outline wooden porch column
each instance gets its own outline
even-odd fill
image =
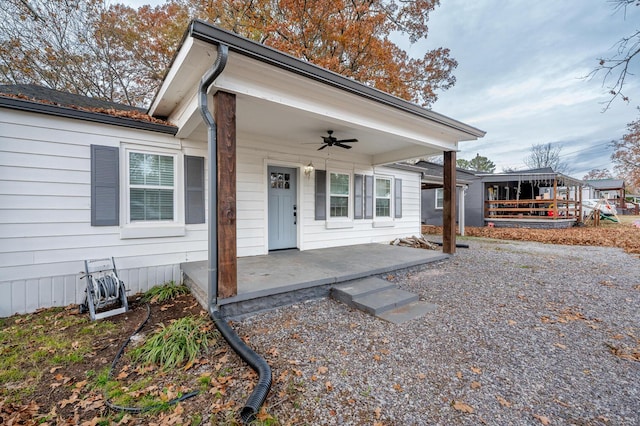
[[[214,96],[214,117],[217,127],[217,157],[218,165],[217,172],[218,186],[217,190],[218,228],[218,297],[225,298],[237,295],[237,248],[236,225],[236,98],[234,94],[218,91]]]
[[[456,151],[446,151],[444,155],[443,182],[444,186],[443,219],[443,252],[449,254],[454,254],[456,246],[456,220],[455,216],[456,204]]]

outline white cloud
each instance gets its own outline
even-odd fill
[[[553,0],[527,1],[467,0],[446,0],[430,17],[429,40],[412,46],[410,52],[419,56],[426,50],[441,46],[450,47],[452,56],[459,61],[456,87],[440,95],[440,100],[433,105],[434,110],[487,131],[487,135],[480,141],[462,143],[459,158],[472,158],[477,152],[488,157],[497,164],[499,170],[504,167],[525,167],[523,161],[533,143],[562,142],[564,152],[577,151],[567,159],[575,158],[575,176],[580,177],[591,168],[611,167],[608,160],[610,152],[606,142],[621,137],[628,123],[639,116],[634,106],[640,103],[639,83],[631,79],[626,88],[628,93],[637,93],[635,105],[626,105],[620,101],[615,102],[607,113],[602,113],[603,103],[610,99],[599,75],[592,79],[584,79],[597,64],[597,57],[611,57],[615,52],[612,48],[621,37],[632,33],[640,19],[640,7],[631,7],[624,21],[622,14],[614,14],[610,3],[600,0],[582,0],[578,2],[560,2]]]

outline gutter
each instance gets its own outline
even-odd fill
[[[208,217],[209,224],[208,249],[208,270],[209,314],[221,334],[233,349],[258,375],[260,379],[240,412],[241,420],[247,424],[254,420],[266,398],[270,390],[272,378],[271,370],[266,361],[245,344],[223,318],[217,302],[218,282],[217,220],[218,216],[217,205],[217,172],[218,168],[217,151],[217,126],[214,118],[208,108],[208,90],[225,68],[228,56],[228,46],[219,42],[217,46],[217,58],[212,68],[203,75],[199,87],[199,108],[204,121],[208,129],[208,154],[209,158],[208,191],[209,202]]]

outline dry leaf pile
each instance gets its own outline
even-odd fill
[[[587,246],[617,247],[624,249],[627,253],[640,254],[640,228],[630,225],[611,225],[599,227],[577,227],[566,229],[545,229],[511,228],[465,227],[465,236],[511,240],[532,241],[553,244]],[[423,234],[442,234],[442,227],[423,225],[422,230]]]

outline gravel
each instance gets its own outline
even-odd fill
[[[640,425],[640,259],[615,248],[564,246],[535,243],[469,239],[470,249],[460,249],[452,259],[384,276],[400,287],[418,294],[422,300],[438,305],[437,311],[400,325],[391,324],[330,299],[306,302],[253,316],[233,325],[258,353],[263,354],[272,367],[274,384],[266,402],[267,412],[282,424],[343,425],[474,425],[478,424],[501,425]]]

